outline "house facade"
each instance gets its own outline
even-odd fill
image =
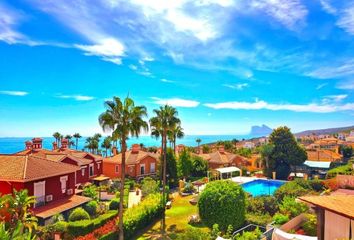
[[[37,156],[56,162],[60,162],[69,164],[75,166],[79,168],[76,172],[75,185],[78,186],[90,182],[94,178],[98,176],[102,175],[103,171],[102,157],[98,155],[81,151],[74,150],[69,148],[69,143],[67,139],[62,139],[60,149],[54,141],[52,150],[42,149],[42,138],[35,138],[31,141],[26,141],[25,145],[26,149],[16,154],[20,154]]]
[[[141,178],[145,176],[155,175],[157,171],[157,166],[159,155],[141,150],[139,144],[133,144],[132,149],[126,152],[126,166],[125,171],[126,175],[135,178]],[[121,178],[122,168],[121,164],[122,162],[122,154],[120,153],[110,157],[104,158],[103,163],[103,174],[113,179],[116,178]]]

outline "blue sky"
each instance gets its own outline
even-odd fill
[[[129,93],[136,103],[146,105],[150,113],[161,104],[168,103],[178,108],[185,132],[189,134],[238,134],[247,133],[252,125],[266,124],[272,127],[287,125],[295,131],[350,125],[354,123],[354,1],[316,0],[312,1],[288,0],[201,0],[197,1],[131,0],[127,1],[103,0],[44,1],[40,0],[2,1],[0,7],[0,136],[50,136],[55,130],[66,134],[79,132],[83,135],[89,135],[101,131],[97,121],[98,115],[104,110],[103,102],[115,95],[125,97]]]

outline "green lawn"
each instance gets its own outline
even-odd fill
[[[182,197],[177,195],[173,201],[171,209],[166,210],[166,226],[167,234],[170,239],[175,239],[177,234],[184,231],[189,226],[188,221],[189,217],[194,214],[197,214],[198,210],[197,211],[197,206],[194,206],[189,203],[189,200],[193,198],[192,196]],[[151,239],[159,239],[160,228],[161,226],[161,221],[157,221],[157,222],[148,227],[145,231],[138,236],[138,240]],[[208,228],[204,226],[197,227],[204,229],[202,230],[208,231]]]

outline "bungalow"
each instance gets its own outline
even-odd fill
[[[58,148],[56,142],[53,143],[53,150],[42,149],[42,138],[35,138],[31,141],[25,141],[26,149],[15,154],[21,154],[38,156],[55,162],[60,162],[70,164],[79,167],[76,173],[76,180],[75,185],[78,186],[86,183],[101,175],[103,171],[102,168],[102,163],[103,159],[101,156],[94,154],[81,151],[74,150],[69,148],[69,143],[67,139],[62,139],[60,148]]]
[[[134,144],[131,150],[126,152],[126,164],[125,173],[129,176],[135,178],[139,178],[150,175],[156,175],[157,163],[160,155],[141,150],[139,144]],[[103,174],[111,178],[121,178],[121,172],[122,154],[120,153],[110,157],[103,159]]]
[[[225,151],[223,146],[219,146],[218,150],[211,153],[203,154],[198,154],[196,155],[201,157],[208,162],[209,168],[214,169],[218,168],[234,166],[241,167],[249,165],[249,163],[247,159],[239,155],[238,155],[231,153]]]
[[[36,197],[36,203],[33,207],[35,215],[40,219],[40,223],[45,224],[51,217],[57,213],[64,213],[75,207],[79,206],[89,201],[91,199],[74,195],[75,183],[75,173],[79,168],[69,164],[51,161],[42,157],[31,155],[0,155],[0,194],[11,194],[15,188],[18,191],[23,189],[27,189],[29,195]],[[60,201],[60,208],[55,211],[52,211],[52,206],[57,205]],[[75,205],[71,203],[75,201]]]

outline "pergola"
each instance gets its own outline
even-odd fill
[[[223,179],[223,175],[225,172],[228,176],[230,174],[230,176],[231,178],[232,177],[232,173],[235,172],[240,172],[240,177],[242,174],[242,173],[241,169],[240,169],[236,167],[232,166],[233,167],[227,167],[214,169],[218,172],[219,172],[220,176],[220,179]],[[230,178],[228,177],[226,177],[228,178]]]

